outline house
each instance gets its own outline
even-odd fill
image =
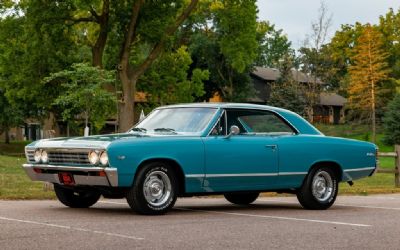
[[[325,84],[319,79],[293,69],[292,72],[294,80],[301,84],[317,84],[316,88],[320,89],[321,91],[318,102],[314,105],[313,109],[309,111],[309,118],[310,122],[317,122],[333,124],[338,124],[344,122],[344,106],[346,102],[345,98],[335,93],[329,93],[323,91]],[[279,70],[273,68],[255,67],[255,70],[250,75],[253,81],[254,87],[257,92],[256,96],[248,99],[247,101],[253,103],[264,104],[268,103],[271,91],[271,84],[279,79],[280,75]]]

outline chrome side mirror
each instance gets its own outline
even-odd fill
[[[229,138],[233,135],[238,135],[240,132],[240,130],[238,126],[234,125],[232,125],[229,130],[229,134],[224,138],[227,139]]]

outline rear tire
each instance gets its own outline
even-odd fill
[[[178,184],[176,176],[172,168],[167,164],[163,162],[154,162],[144,165],[138,172],[132,187],[128,192],[126,198],[129,205],[132,209],[138,213],[146,215],[159,215],[164,214],[170,210],[174,205],[176,201],[178,192]]]
[[[64,187],[58,184],[54,184],[54,190],[57,197],[60,202],[66,206],[73,208],[87,208],[95,204],[99,199],[101,195],[99,192],[93,191],[76,191],[72,189]]]
[[[331,168],[328,167],[314,168],[307,176],[301,188],[298,190],[297,195],[298,200],[302,206],[306,209],[315,210],[322,210],[327,209],[332,206],[336,199],[338,191],[338,179],[335,173]]]
[[[241,205],[248,205],[252,203],[258,198],[259,194],[258,192],[252,192],[250,193],[230,193],[224,194],[225,199],[234,204]]]

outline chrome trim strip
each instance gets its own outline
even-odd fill
[[[184,176],[187,178],[201,178],[205,177],[205,174],[189,174]]]
[[[282,176],[293,175],[306,175],[309,173],[305,172],[281,172],[279,173],[280,177],[282,174]]]
[[[75,171],[92,172],[101,171],[106,169],[107,168],[97,167],[81,167],[63,166],[56,165],[42,164],[23,164],[24,169],[25,168],[29,168],[29,167],[33,168],[46,169],[54,170],[69,171]]]
[[[118,172],[116,168],[112,168],[90,167],[75,167],[61,166],[41,164],[23,164],[23,168],[32,181],[42,181],[60,184],[58,174],[48,173],[35,173],[34,168],[50,170],[69,171],[89,172],[104,171],[106,174],[106,176],[95,176],[73,175],[76,185],[88,185],[107,186],[118,187]]]
[[[77,147],[76,145],[68,145],[70,146],[60,147],[44,146],[30,147],[26,147],[27,150],[31,150],[42,149],[58,151],[69,152],[79,152],[77,153],[84,151],[99,150],[106,150],[106,148],[102,146],[96,147],[95,147],[91,145],[85,146],[81,146]]]
[[[219,116],[215,123],[211,128],[207,134],[206,137],[209,137],[211,133],[218,123],[223,115],[225,115],[226,111],[223,109],[222,109],[223,111],[222,112]],[[225,118],[225,124],[226,122],[226,116]],[[226,129],[226,123],[225,125],[225,131]],[[226,135],[226,130],[225,133]],[[214,134],[213,136],[215,136]]]
[[[187,178],[200,178],[205,177],[205,178],[209,177],[210,178],[229,177],[249,177],[256,176],[254,177],[273,176],[279,176],[298,175],[306,175],[309,173],[305,172],[282,172],[280,173],[263,173],[235,174],[189,174],[184,176]]]
[[[117,187],[118,185],[118,172],[117,168],[105,168],[104,171],[105,171],[109,182],[112,187]]]
[[[244,174],[206,174],[205,177],[213,178],[226,177],[261,177],[266,176],[264,177],[273,176],[278,176],[278,173],[246,173]]]
[[[353,172],[362,171],[373,170],[376,168],[374,167],[367,167],[363,168],[349,169],[343,170],[343,172]]]

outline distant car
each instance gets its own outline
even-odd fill
[[[42,181],[54,183],[54,190],[60,202],[69,207],[90,207],[98,201],[101,195],[107,198],[126,198],[131,208],[141,214],[163,214],[173,207],[177,197],[200,195],[223,194],[228,201],[235,204],[246,205],[255,201],[261,192],[272,191],[296,194],[301,205],[307,209],[328,209],[334,202],[338,192],[338,183],[345,180],[351,184],[353,180],[372,175],[377,167],[376,163],[377,147],[373,144],[361,141],[325,136],[300,116],[285,109],[260,105],[229,103],[198,103],[166,106],[155,109],[143,120],[126,133],[83,137],[47,139],[34,142],[28,145],[25,150],[28,163],[23,165],[26,172],[32,180]]]

